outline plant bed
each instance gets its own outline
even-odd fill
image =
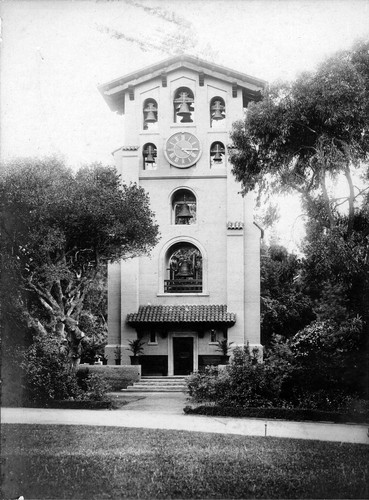
[[[224,407],[213,405],[201,405],[196,407],[186,406],[183,413],[190,414],[198,414],[202,415],[246,418],[261,418],[276,419],[298,421],[320,421],[340,423],[369,423],[369,417],[367,413],[358,412],[348,413],[342,413],[330,411],[323,411],[308,409],[265,408],[258,408],[228,407]]]

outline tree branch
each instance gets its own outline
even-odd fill
[[[347,163],[344,172],[346,178],[349,186],[349,195],[348,199],[349,207],[348,221],[347,234],[348,236],[352,233],[354,221],[354,201],[355,197],[354,186],[353,184],[349,166]]]

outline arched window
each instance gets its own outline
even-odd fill
[[[225,166],[225,147],[223,143],[218,141],[213,143],[212,144],[210,150],[210,164],[211,168],[221,166],[221,167]]]
[[[210,126],[213,128],[219,128],[225,125],[222,123],[226,116],[226,111],[225,102],[223,98],[219,97],[213,97],[210,102]]]
[[[157,128],[158,116],[158,107],[157,103],[154,99],[150,98],[144,101],[143,108],[143,130],[154,130]]]
[[[173,194],[172,199],[172,223],[177,224],[196,224],[196,212],[197,214],[196,198],[192,191],[185,189],[179,189]]]
[[[174,107],[174,123],[192,123],[194,120],[194,113],[195,109],[194,102],[194,94],[189,88],[185,87],[181,87],[174,93],[174,99],[173,103]]]
[[[203,266],[201,253],[195,245],[185,242],[175,244],[169,248],[166,257],[167,276],[164,282],[164,293],[202,293],[202,270]]]
[[[154,143],[146,143],[143,147],[143,166],[144,170],[155,170],[157,167],[156,159],[157,157],[157,149]]]

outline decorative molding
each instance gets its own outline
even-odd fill
[[[199,74],[199,86],[202,86],[200,87],[204,86],[204,80],[205,76],[203,71],[202,70]]]
[[[166,73],[162,73],[161,76],[162,87],[167,87],[167,75]]]
[[[238,89],[238,85],[237,82],[233,82],[232,85],[232,96],[233,98],[237,98],[238,92],[237,93]]]
[[[131,101],[134,100],[134,87],[132,85],[128,85],[128,88],[129,98]]]
[[[152,176],[142,175],[138,176],[140,180],[157,180],[178,179],[189,179],[189,177],[190,176],[178,175],[174,175],[162,176],[164,175],[159,176],[154,173]],[[195,175],[190,177],[192,179],[214,179],[227,178],[227,174],[223,174],[219,175],[211,175],[207,176],[201,175]]]

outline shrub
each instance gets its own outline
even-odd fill
[[[110,384],[100,376],[97,374],[91,374],[85,379],[86,389],[83,395],[82,399],[86,401],[86,399],[94,401],[106,401],[109,399],[107,393],[110,389]]]
[[[207,401],[217,401],[224,396],[228,389],[229,385],[229,379],[227,370],[223,370],[219,373],[217,368],[212,366],[206,366],[204,372],[197,372],[187,378],[187,386],[190,396],[193,400],[198,402]]]
[[[68,358],[66,353],[56,339],[37,337],[31,347],[25,353],[21,365],[25,372],[25,387],[27,399],[31,402],[42,403],[59,400],[100,401],[105,401],[108,399],[106,394],[110,387],[109,385],[103,378],[96,374],[91,374],[85,377],[76,374],[69,369]]]
[[[26,350],[21,366],[25,372],[25,388],[27,397],[32,401],[44,402],[49,400],[77,398],[80,392],[75,375],[69,371],[67,355],[56,340],[50,338],[36,337],[34,343]]]

